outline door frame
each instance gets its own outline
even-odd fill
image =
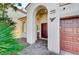
[[[79,18],[79,15],[72,15],[74,16],[69,16],[61,17],[60,20],[64,20],[71,19]]]

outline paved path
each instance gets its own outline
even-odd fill
[[[52,53],[49,51],[48,50],[46,46],[48,46],[46,44],[48,43],[46,41],[42,40],[38,40],[37,42],[31,45],[30,45],[23,50],[20,54],[23,55],[53,55],[55,53]]]

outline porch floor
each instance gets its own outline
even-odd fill
[[[24,49],[22,50],[24,51],[21,51],[20,55],[55,55],[55,54],[49,51],[48,52],[47,45],[47,41],[40,39],[41,40],[37,40],[36,43],[35,43],[31,45],[30,45]]]

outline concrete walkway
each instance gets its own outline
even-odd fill
[[[49,50],[48,52],[47,45],[47,41],[43,40],[37,40],[37,42],[31,45],[30,45],[27,47],[22,51],[21,51],[20,55],[55,55],[55,54],[50,52]]]

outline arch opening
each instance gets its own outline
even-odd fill
[[[35,17],[36,29],[37,36],[37,40],[40,39],[47,40],[48,38],[48,28],[47,24],[48,26],[47,22],[48,16],[48,11],[46,7],[41,5],[42,6],[38,6],[35,11]]]

